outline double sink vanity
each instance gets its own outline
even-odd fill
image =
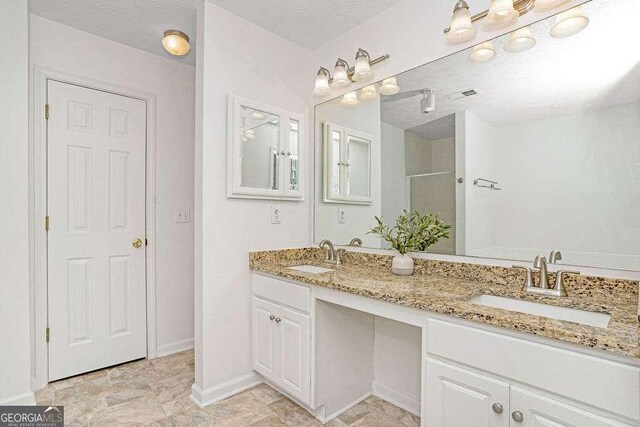
[[[324,249],[307,248],[250,253],[253,295],[253,366],[266,380],[299,402],[322,421],[329,421],[372,393],[421,417],[422,425],[451,426],[563,425],[590,426],[640,425],[640,336],[638,282],[586,276],[566,276],[567,297],[553,297],[523,292],[524,272],[509,268],[418,259],[413,276],[395,276],[390,272],[391,256],[352,251],[343,253],[341,265],[326,264]],[[400,332],[395,349],[377,330],[381,320],[396,323],[395,330],[414,327],[416,334]],[[410,393],[406,383],[384,384],[385,371],[400,377],[419,379],[419,393]],[[405,350],[413,345],[420,363],[408,363]],[[378,357],[376,339],[385,339],[384,356]],[[419,339],[407,347],[408,336]]]

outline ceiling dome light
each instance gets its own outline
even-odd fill
[[[397,94],[400,90],[400,88],[397,83],[396,77],[389,77],[391,78],[384,79],[381,85],[380,89],[380,93],[388,96]]]
[[[329,72],[325,67],[321,67],[318,72],[315,81],[315,86],[313,92],[313,96],[319,97],[328,96],[331,92],[329,85]]]
[[[164,34],[162,41],[162,45],[167,52],[175,56],[184,56],[190,51],[189,37],[184,33],[178,30],[166,30]]]
[[[504,50],[511,53],[516,53],[523,52],[530,49],[534,47],[536,43],[536,40],[533,36],[531,31],[528,26],[519,29],[511,33],[508,40],[504,46]]]
[[[330,87],[337,88],[342,88],[348,86],[351,82],[348,77],[347,72],[348,68],[348,64],[343,60],[339,58],[336,63],[333,76],[333,80]]]
[[[483,25],[484,30],[490,31],[502,29],[508,27],[516,22],[519,14],[515,9],[512,0],[491,0],[489,9]]]
[[[491,61],[496,55],[496,53],[491,42],[488,41],[475,46],[474,46],[470,54],[469,58],[471,62],[476,63],[485,63]]]
[[[445,36],[447,43],[454,44],[463,43],[472,40],[476,35],[476,31],[471,20],[471,16],[469,10],[469,5],[463,0],[461,0],[455,5],[451,21],[450,29]]]
[[[354,107],[358,105],[359,103],[356,92],[352,92],[345,94],[341,100],[340,101],[341,105],[349,107]]]
[[[363,100],[369,100],[377,98],[378,94],[377,93],[376,86],[374,85],[370,85],[365,87],[361,90],[360,98]]]
[[[370,57],[368,53],[364,49],[359,48],[356,55],[356,60],[354,68],[354,73],[352,77],[354,81],[365,81],[369,80],[373,77],[373,73],[370,67]]]
[[[538,11],[547,11],[555,8],[567,2],[569,0],[536,0],[535,3],[535,10]]]
[[[556,17],[555,23],[550,31],[550,35],[555,38],[565,38],[577,34],[586,28],[589,23],[589,18],[583,14],[581,6],[577,6],[564,12],[559,13]]]

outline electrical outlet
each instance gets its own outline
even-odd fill
[[[271,206],[271,224],[281,224],[281,212],[279,207],[277,206]]]
[[[183,209],[176,209],[174,213],[174,222],[177,223],[190,223],[191,221],[191,212],[190,208],[185,208]]]
[[[345,224],[345,209],[343,208],[338,208],[338,223],[341,224]]]

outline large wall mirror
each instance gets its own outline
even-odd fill
[[[556,263],[640,271],[640,50],[637,46],[637,18],[640,14],[640,2],[633,0],[606,1],[594,0],[582,5],[582,11],[589,19],[589,26],[571,37],[557,38],[550,34],[557,17],[541,20],[518,34],[526,37],[517,41],[509,34],[398,75],[382,91],[395,95],[380,95],[381,83],[375,84],[377,96],[363,96],[360,89],[356,106],[350,94],[346,103],[341,97],[315,107],[316,169],[315,242],[327,238],[343,246],[358,236],[365,247],[386,248],[386,244],[369,232],[378,215],[390,226],[404,210],[437,214],[451,226],[450,236],[427,249],[432,253],[531,261],[536,256],[560,250]],[[357,148],[359,189],[365,180],[370,187],[366,203],[324,198],[332,179],[326,179],[336,162],[338,177],[350,174],[350,166],[344,166],[344,157],[332,160],[321,147],[333,138],[326,131],[337,128],[366,136],[369,146]]]

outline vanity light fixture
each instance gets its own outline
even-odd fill
[[[327,96],[331,94],[331,89],[338,89],[346,87],[353,82],[370,80],[373,76],[373,72],[370,67],[390,58],[389,54],[371,60],[369,53],[362,49],[358,49],[355,57],[356,61],[354,67],[349,67],[348,63],[342,59],[338,58],[332,76],[327,68],[321,67],[317,73],[314,86],[313,95],[319,97]]]
[[[499,30],[511,26],[516,22],[519,15],[515,8],[512,0],[491,0],[489,9],[485,20],[483,24],[483,29],[489,31]]]
[[[508,40],[504,46],[504,50],[511,53],[516,53],[523,52],[530,49],[534,47],[536,43],[536,39],[534,38],[530,28],[527,26],[514,31],[510,34]]]
[[[448,43],[453,44],[466,42],[472,40],[477,34],[472,22],[468,3],[464,0],[459,0],[455,5],[451,21],[450,31],[446,32],[446,39]]]
[[[347,107],[354,107],[358,105],[359,103],[356,92],[350,92],[346,94],[345,94],[340,101],[340,104]]]
[[[383,81],[380,88],[380,93],[388,96],[397,94],[400,90],[400,88],[397,83],[396,77],[395,76],[383,80]]]
[[[470,54],[469,58],[471,62],[476,63],[485,63],[491,61],[496,55],[495,50],[491,41],[488,41],[475,46],[474,46]]]
[[[188,35],[178,30],[172,29],[170,30],[166,30],[163,35],[162,44],[165,50],[172,55],[177,56],[184,56],[189,52],[190,48],[189,39]]]
[[[586,28],[589,23],[589,18],[583,14],[581,6],[576,6],[576,7],[560,13],[556,16],[555,22],[550,31],[550,35],[555,38],[565,38],[577,34]]]
[[[378,97],[377,91],[375,85],[370,85],[365,87],[361,90],[360,99],[364,100],[368,100],[375,99]]]
[[[537,11],[545,11],[553,9],[567,2],[569,0],[536,0],[535,5],[536,12]]]

